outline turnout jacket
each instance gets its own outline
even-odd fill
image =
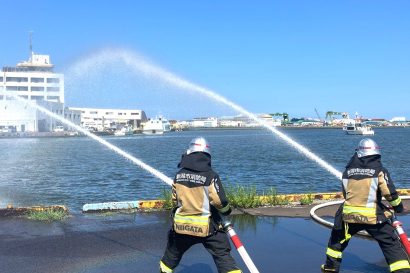
[[[392,213],[382,203],[382,196],[387,200],[396,212],[403,212],[403,207],[402,202],[390,177],[388,170],[383,167],[381,161],[381,155],[375,155],[358,158],[356,152],[347,165],[343,175],[343,193],[345,201],[342,207],[342,217],[344,222],[366,224],[374,224],[384,222],[392,217]]]
[[[211,169],[211,156],[205,153],[200,152],[196,152],[188,155],[184,153],[178,166],[180,169],[175,176],[172,188],[172,198],[176,208],[173,218],[174,222],[173,226],[175,233],[204,237],[208,236],[217,229],[221,220],[218,212],[224,215],[230,214],[231,210],[218,174]]]

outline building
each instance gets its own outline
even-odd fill
[[[147,118],[145,112],[141,110],[117,109],[108,109],[86,108],[82,108],[70,107],[69,110],[76,111],[81,113],[81,119],[80,123],[82,127],[87,128],[98,131],[103,131],[107,129],[119,129],[126,126],[130,126],[135,129],[141,127],[141,123],[147,121]]]
[[[213,128],[218,126],[218,119],[213,117],[202,117],[198,118],[194,118],[193,120],[189,121],[189,127],[200,128]]]
[[[59,121],[33,107],[29,106],[28,103],[24,104],[15,100],[2,100],[0,103],[0,130],[4,132],[51,132],[58,126],[64,126],[65,130],[69,130],[68,126],[63,124]],[[47,110],[68,120],[76,125],[80,125],[80,112],[70,111],[66,108],[61,103],[43,100],[33,102],[38,106]]]
[[[275,119],[271,116],[273,115],[265,114],[257,114],[257,118],[258,118],[260,122],[257,121],[248,117],[248,116],[241,115],[230,117],[221,117],[219,120],[219,126],[222,127],[258,127],[262,126],[261,122],[267,125],[268,126],[274,127],[281,126],[281,120],[279,119]]]
[[[49,116],[40,111],[36,108],[15,99],[13,96],[18,96],[58,115],[67,119],[77,125],[79,125],[80,117],[78,112],[68,110],[64,105],[64,75],[53,72],[54,65],[52,64],[48,55],[42,55],[31,53],[29,60],[18,63],[15,67],[3,67],[0,76],[0,129],[5,130],[10,130],[14,132],[46,132],[53,131],[56,126],[61,126],[62,124]],[[64,125],[67,130],[68,126]]]

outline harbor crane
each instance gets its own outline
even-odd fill
[[[334,116],[342,116],[342,119],[345,120],[349,120],[350,118],[348,113],[346,112],[341,112],[327,111],[326,114],[326,123],[330,124],[331,125],[333,124],[335,119]]]
[[[322,121],[322,119],[317,109],[315,107],[314,109],[319,120],[320,121]]]
[[[281,116],[283,119],[283,123],[288,123],[289,121],[289,115],[286,113],[272,113],[268,115],[271,115],[269,116],[276,117]]]
[[[349,116],[347,112],[341,112],[327,111],[326,114],[326,120],[328,120],[332,121],[334,119],[333,116],[340,115],[343,117],[341,118],[348,119],[349,117]]]

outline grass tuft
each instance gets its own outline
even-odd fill
[[[261,199],[259,198],[257,194],[256,189],[254,186],[239,186],[239,185],[234,187],[228,186],[226,189],[226,193],[229,203],[230,201],[231,206],[238,208],[254,208],[262,205]]]
[[[163,205],[163,209],[165,209],[169,210],[173,208],[172,195],[172,190],[170,190],[168,186],[167,188],[164,187],[162,191],[162,198],[164,201]]]
[[[303,195],[299,201],[301,205],[309,205],[313,203],[314,199],[313,195],[310,192],[309,194]]]
[[[276,189],[272,187],[268,190],[268,191],[261,196],[262,200],[263,200],[263,204],[273,206],[283,205],[287,205],[289,204],[289,200],[285,197],[283,197],[279,196]]]
[[[60,209],[47,209],[43,210],[32,210],[27,212],[26,215],[27,218],[32,220],[50,222],[56,221],[60,221],[67,217],[68,216],[68,212],[64,210]]]

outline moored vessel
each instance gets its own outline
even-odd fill
[[[352,124],[349,124],[342,128],[346,132],[346,134],[353,135],[374,135],[375,133],[371,126],[367,125],[364,125],[360,123],[356,123]]]

